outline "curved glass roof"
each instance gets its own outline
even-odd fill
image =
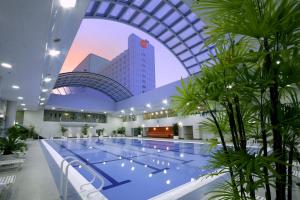
[[[94,73],[86,72],[70,72],[66,73],[63,73],[59,74],[54,87],[53,89],[64,87],[87,87],[92,88],[101,92],[102,92],[110,97],[115,101],[117,102],[128,98],[132,96],[133,96],[129,90],[122,85],[116,81],[103,75]]]
[[[179,0],[124,0],[120,1],[106,0],[92,0],[90,2],[85,15],[86,18],[92,18],[107,19],[127,24],[137,28],[149,34],[155,38],[168,48],[178,59],[183,65],[189,74],[194,74],[199,72],[201,64],[206,61],[210,60],[209,53],[214,55],[213,46],[207,47],[203,43],[208,37],[203,31],[205,25],[189,7],[183,1]]]

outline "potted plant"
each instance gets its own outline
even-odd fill
[[[62,126],[61,125],[61,130],[62,136],[66,137],[65,134],[68,130],[68,129]]]
[[[12,136],[7,136],[9,137],[4,137],[0,138],[0,149],[3,155],[9,155],[14,153],[15,152],[23,152],[25,151],[27,147],[26,143],[24,143],[18,136],[17,138]]]
[[[112,132],[112,136],[116,136],[117,134],[117,130],[113,130]]]
[[[140,125],[137,129],[138,137],[142,137],[143,129]]]
[[[121,136],[120,137],[124,136],[126,131],[125,127],[121,127],[117,129],[117,136]]]
[[[26,140],[28,136],[28,131],[29,133],[28,129],[22,126],[18,125],[15,125],[9,128],[8,129],[7,131],[9,136],[13,137],[14,138],[19,138],[21,140]]]
[[[82,125],[81,132],[83,134],[83,138],[84,136],[86,138],[88,134],[88,128],[89,128],[87,124],[86,123],[83,127]]]
[[[98,137],[103,137],[104,129],[104,128],[100,129],[97,129],[96,132],[97,133]]]
[[[173,139],[179,139],[179,135],[178,137],[179,131],[179,127],[178,123],[173,124],[173,128],[172,126],[173,132]]]
[[[37,135],[38,135],[35,130],[35,127],[33,126],[29,126],[27,136],[27,138],[35,138],[36,136]]]

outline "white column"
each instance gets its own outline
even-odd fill
[[[5,118],[5,127],[6,129],[14,125],[15,123],[17,107],[17,102],[13,101],[7,101],[6,113]]]

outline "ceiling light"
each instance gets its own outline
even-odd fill
[[[63,8],[72,8],[76,6],[76,0],[60,0],[60,3]]]
[[[142,111],[145,113],[146,113],[146,111]]]
[[[40,105],[44,105],[43,101],[42,103],[41,101]]]
[[[134,111],[134,108],[132,107],[129,109],[132,111]]]
[[[44,82],[49,82],[53,79],[50,77],[45,77],[44,80]]]
[[[48,92],[48,89],[42,89],[42,92]]]
[[[46,99],[44,98],[39,99],[42,101],[43,101]]]
[[[4,114],[0,114],[0,118],[4,118]]]
[[[82,109],[79,111],[84,112],[84,110]]]
[[[51,49],[50,51],[49,49],[49,54],[50,56],[55,57],[59,55],[60,53],[60,51],[59,50]]]
[[[121,113],[125,113],[125,111],[123,110],[121,110]]]
[[[26,106],[26,104],[24,103],[19,104],[22,106]]]
[[[16,98],[19,100],[23,100],[23,97],[20,96]]]
[[[104,114],[107,114],[107,112],[104,112]]]
[[[24,111],[28,109],[27,108],[23,108]]]
[[[1,63],[1,66],[5,68],[9,68],[8,69],[12,68],[12,65],[8,63]]]
[[[164,104],[168,104],[168,103],[167,99],[165,99],[161,102]]]
[[[52,106],[52,110],[55,110],[57,108],[53,107]]]
[[[151,104],[149,102],[147,105],[146,103],[146,107],[151,108]]]
[[[280,60],[277,60],[276,63],[278,65],[281,63]]]
[[[166,108],[163,107],[160,109],[164,110]]]
[[[17,85],[12,85],[12,88],[14,89],[18,89],[21,88]]]

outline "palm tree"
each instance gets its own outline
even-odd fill
[[[12,153],[16,151],[20,151],[22,152],[26,150],[27,145],[18,138],[9,136],[10,137],[1,137],[0,140],[0,150],[4,152],[1,154],[5,155],[14,154]]]
[[[283,162],[286,162],[285,149],[285,145],[283,138],[282,126],[280,116],[280,109],[282,102],[279,91],[281,87],[280,83],[281,73],[284,69],[286,64],[290,62],[291,56],[295,51],[299,54],[298,49],[300,41],[300,20],[300,2],[297,0],[285,0],[281,1],[275,0],[233,0],[229,1],[225,0],[196,0],[194,3],[194,10],[201,10],[200,15],[208,24],[208,33],[211,37],[209,42],[214,43],[220,39],[228,36],[228,34],[234,34],[240,37],[247,37],[255,43],[256,47],[253,51],[261,59],[258,63],[261,68],[262,73],[262,77],[265,83],[265,87],[261,87],[261,96],[264,96],[268,93],[267,103],[269,103],[269,111],[266,116],[261,116],[263,130],[265,125],[262,119],[266,117],[270,122],[273,138],[273,151],[277,159],[284,161],[275,163],[277,176],[276,181],[276,199],[285,200],[286,172],[286,167]],[[266,198],[270,200],[270,194],[267,189]],[[231,109],[231,105],[228,105],[229,112]],[[235,127],[232,121],[231,126]]]

